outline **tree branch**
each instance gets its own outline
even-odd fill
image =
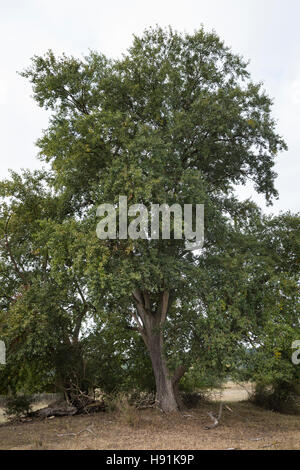
[[[160,324],[163,325],[166,319],[167,314],[169,306],[169,291],[165,291],[162,293],[161,308],[161,319]]]
[[[24,282],[26,285],[27,283],[26,277],[25,275],[20,269],[12,253],[8,239],[8,235],[7,232],[9,221],[11,217],[12,216],[9,216],[6,222],[5,227],[5,231],[4,235],[5,239],[5,245],[8,252],[10,258],[14,266],[15,270],[20,277]]]
[[[180,365],[175,371],[172,378],[172,384],[174,385],[178,383],[187,370],[187,367],[183,365]]]

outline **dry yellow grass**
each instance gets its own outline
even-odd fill
[[[221,390],[213,390],[211,394],[211,399],[215,401],[230,402],[235,402],[248,400],[254,388],[254,383],[243,383],[239,384],[232,382],[227,382]]]
[[[183,413],[171,415],[165,415],[157,410],[129,411],[125,413],[134,413],[133,417],[119,412],[49,419],[42,421],[33,421],[26,423],[0,425],[0,449],[101,449],[111,450],[137,449],[163,450],[180,449],[185,450],[208,449],[300,449],[300,417],[289,416],[263,410],[245,402],[240,403],[232,402],[229,410],[225,406],[219,427],[206,431],[205,426],[212,423],[207,415],[208,411],[218,411],[218,403],[204,404],[197,409],[189,410]]]

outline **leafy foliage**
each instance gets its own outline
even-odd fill
[[[287,148],[278,133],[271,113],[273,104],[260,85],[252,82],[245,61],[226,47],[216,34],[200,30],[191,35],[157,27],[144,32],[120,59],[111,60],[93,51],[82,60],[68,56],[56,57],[51,50],[44,57],[34,56],[31,66],[21,74],[31,81],[36,102],[52,112],[49,125],[37,143],[41,158],[49,167],[44,173],[12,175],[12,180],[1,182],[1,277],[2,283],[0,326],[8,345],[8,370],[13,372],[16,389],[24,380],[24,368],[19,366],[24,357],[30,357],[30,369],[38,387],[54,381],[67,392],[74,386],[84,390],[99,385],[109,393],[117,389],[141,388],[153,390],[155,381],[158,396],[169,397],[164,409],[175,409],[176,388],[183,374],[189,370],[182,383],[183,388],[223,381],[228,375],[245,374],[258,381],[267,373],[270,380],[296,381],[296,372],[289,359],[290,344],[299,332],[299,217],[288,214],[273,218],[265,218],[256,206],[248,201],[241,203],[235,198],[234,187],[250,179],[270,204],[276,196],[274,162],[277,154]],[[130,203],[143,203],[149,210],[151,203],[205,204],[205,245],[201,252],[186,250],[184,240],[113,239],[98,240],[95,233],[97,204],[106,203],[117,205],[119,195],[125,195]],[[282,353],[282,363],[272,356],[275,349]]]
[[[31,396],[22,394],[24,395],[17,395],[11,396],[6,399],[6,402],[4,410],[6,415],[11,419],[19,419],[29,414],[31,410],[32,398]]]

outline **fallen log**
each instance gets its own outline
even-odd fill
[[[59,401],[50,404],[46,407],[35,411],[28,414],[29,417],[47,418],[53,416],[71,416],[76,414],[77,412],[77,408],[69,404],[65,401]]]
[[[46,407],[29,413],[27,417],[47,418],[57,416],[71,416],[76,414],[87,413],[87,414],[101,411],[105,411],[106,407],[103,401],[95,401],[93,400],[89,403],[85,404],[85,406],[78,407],[74,406],[63,400],[59,400],[50,404]]]

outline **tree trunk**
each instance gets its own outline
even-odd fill
[[[136,302],[137,310],[137,315],[133,314],[150,356],[156,383],[156,401],[159,407],[165,412],[172,412],[177,411],[182,408],[182,402],[178,390],[178,384],[185,371],[184,367],[179,367],[172,377],[165,360],[163,348],[163,335],[162,328],[166,319],[167,313],[169,306],[169,293],[165,291],[161,295],[161,299],[159,305],[154,312],[151,308],[150,296],[147,293],[136,290],[134,293],[134,298]]]
[[[154,373],[156,385],[156,402],[161,409],[166,412],[178,411],[178,405],[175,396],[172,381],[169,370],[167,368],[163,354],[163,344],[161,332],[153,331],[152,332],[148,331],[147,336],[147,345]]]
[[[176,401],[180,410],[184,410],[184,406],[179,390],[179,384],[180,380],[183,376],[186,371],[187,370],[185,366],[181,365],[175,370],[172,380],[173,388],[175,396]]]

